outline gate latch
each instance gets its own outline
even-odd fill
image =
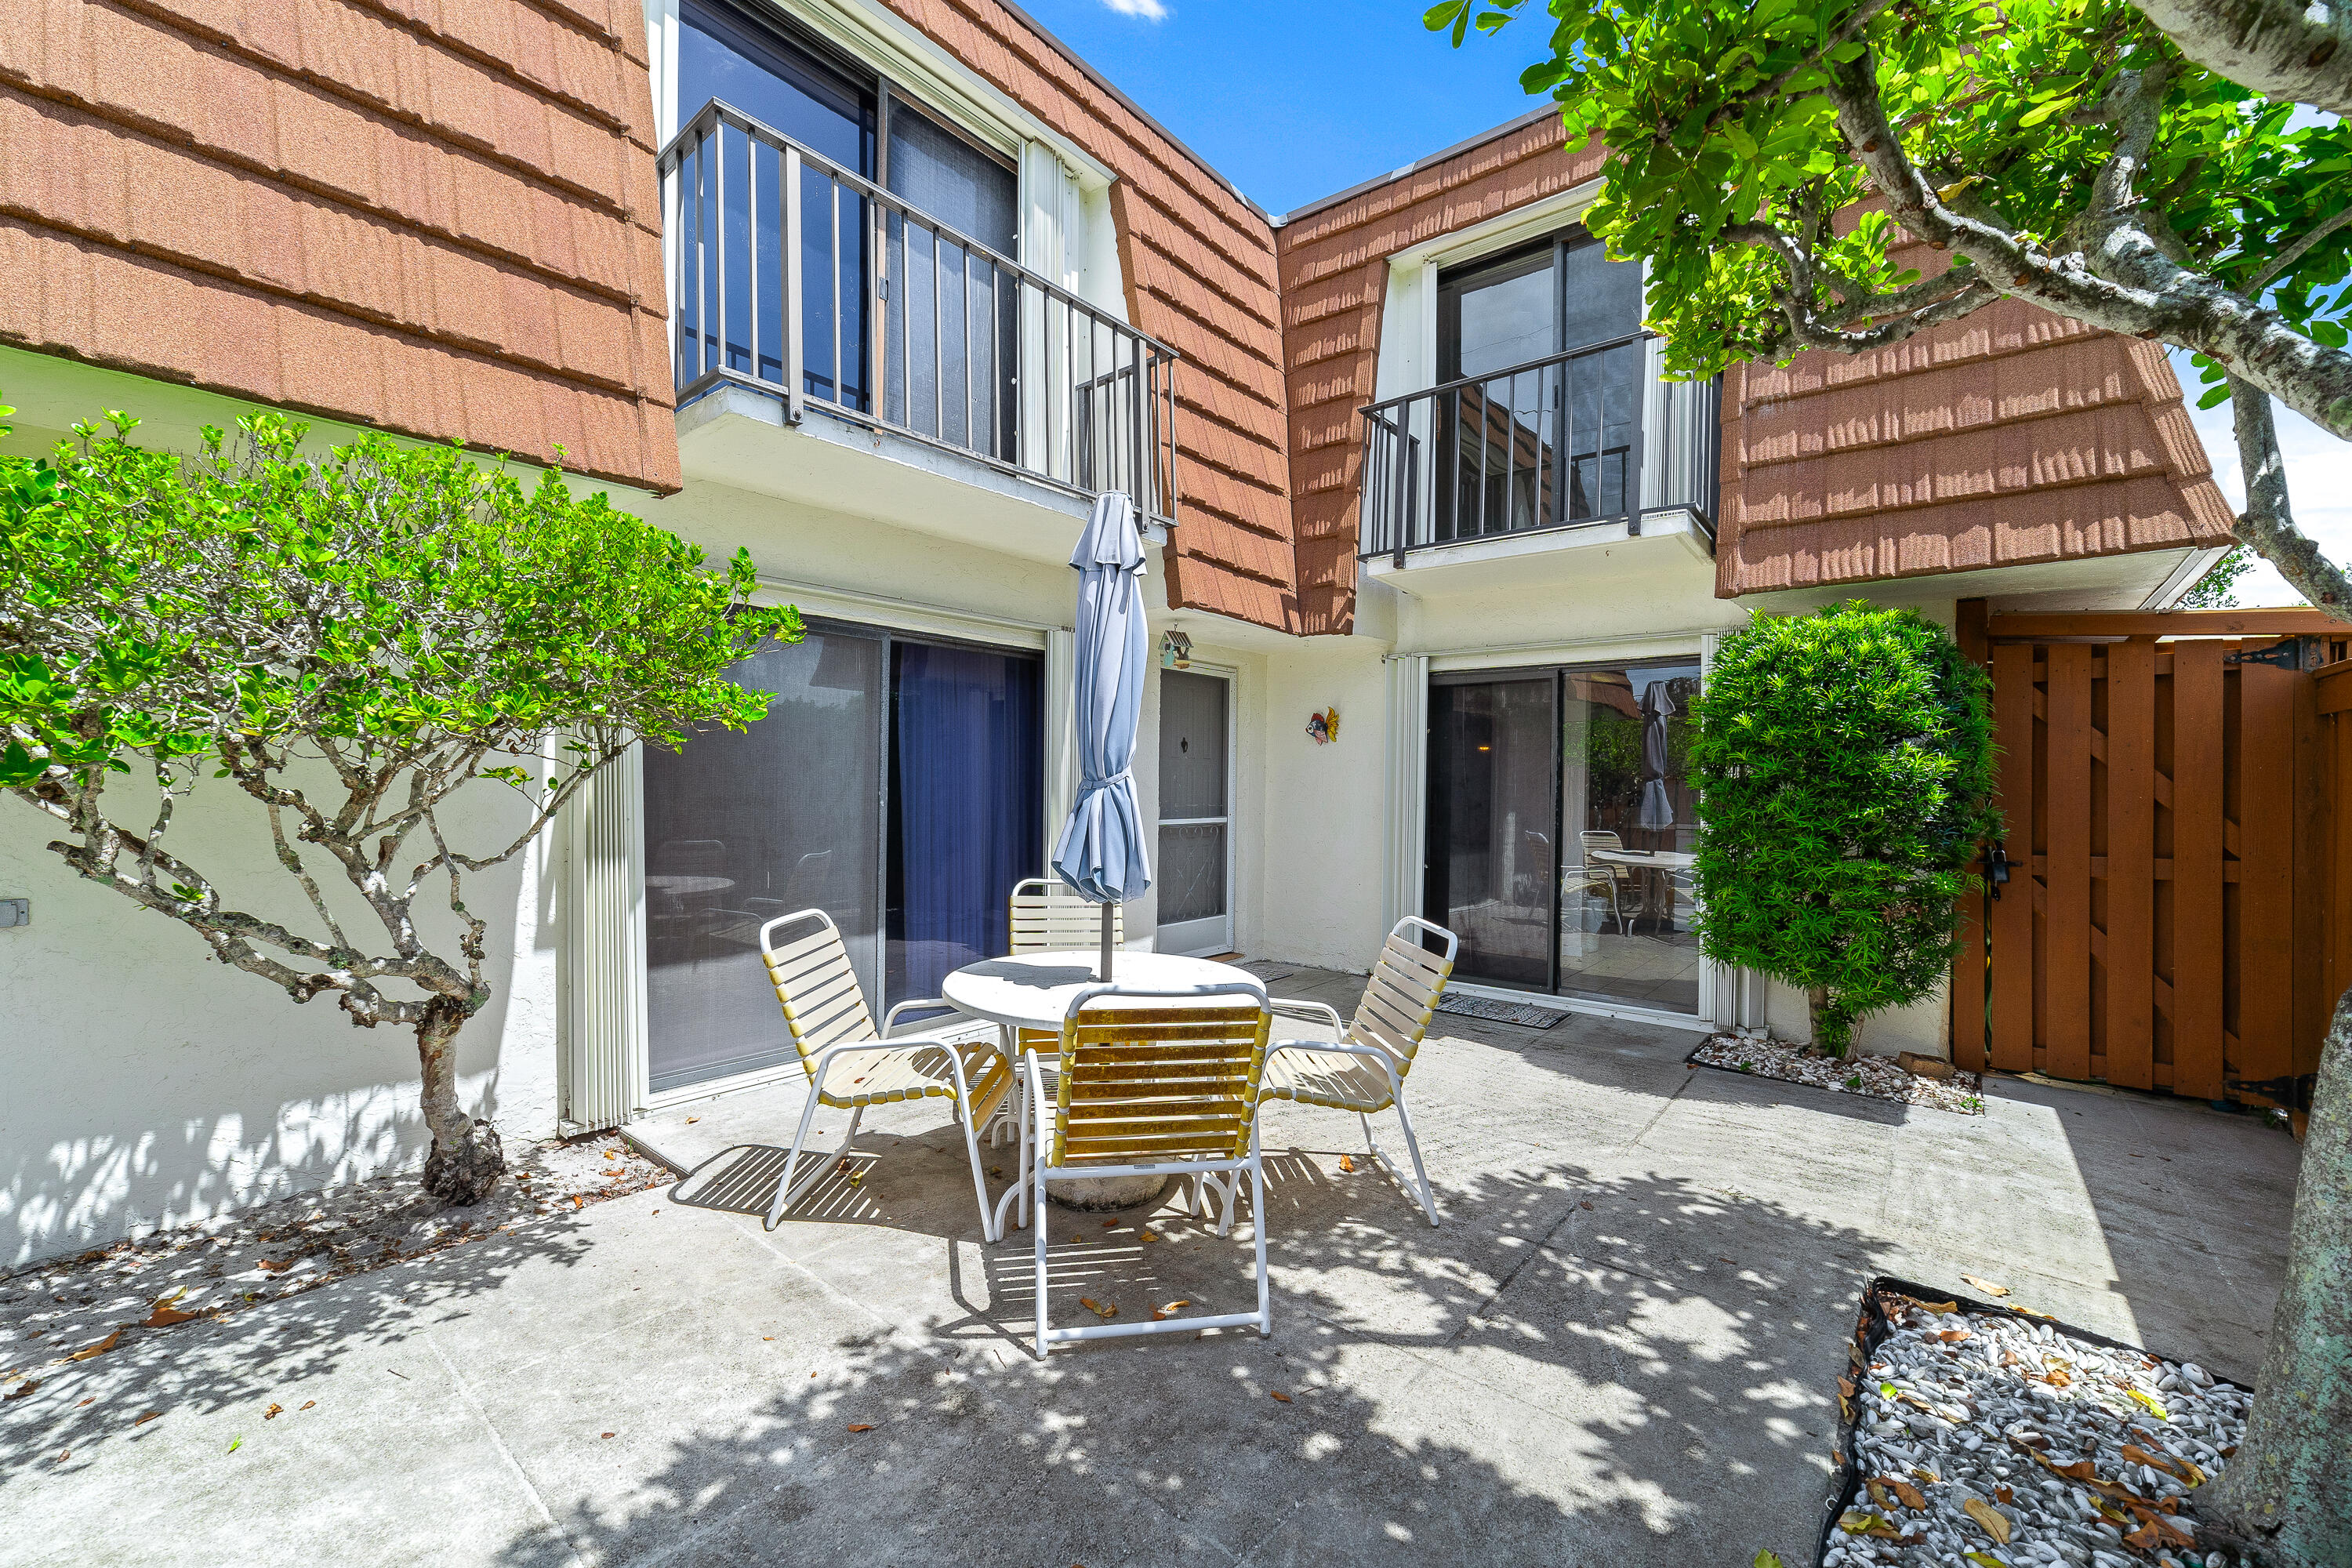
[[[2326,662],[2326,638],[2314,635],[2289,637],[2268,648],[2231,653],[2224,658],[2224,665],[2262,664],[2291,671],[2315,670]]]
[[[2011,863],[2006,856],[2003,845],[1997,843],[1988,848],[1984,857],[1992,900],[1997,902],[2001,895],[2000,889],[2011,879]]]

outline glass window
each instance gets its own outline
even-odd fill
[[[875,107],[872,89],[721,0],[682,0],[679,15],[678,101],[681,125],[709,101],[719,100],[853,172],[870,177],[874,170]]]
[[[1463,978],[1690,1015],[1696,1012],[1699,968],[1690,858],[1696,843],[1696,799],[1685,775],[1691,710],[1700,684],[1696,659],[1633,666],[1585,667],[1440,679],[1431,685],[1424,913],[1460,936]]]
[[[1014,882],[1037,874],[1043,864],[1042,659],[1034,655],[976,647],[895,641],[889,802],[890,857],[886,992],[890,1002],[939,995],[942,979],[957,967],[1009,952],[1008,901]]]
[[[717,729],[695,735],[680,751],[647,747],[644,761],[648,1043],[652,1086],[656,1091],[790,1060],[793,1055],[759,951],[759,927],[769,919],[815,906],[831,914],[861,975],[873,974],[877,927],[883,642],[875,637],[812,629],[798,645],[769,645],[735,667],[733,680],[772,696],[767,715],[741,732]]]
[[[936,994],[949,970],[1006,951],[1006,904],[1013,883],[1043,868],[1042,661],[1034,653],[912,641],[863,627],[822,624],[796,645],[765,647],[736,667],[732,679],[772,696],[768,714],[743,731],[698,732],[678,752],[647,748],[644,763],[648,1047],[651,1085],[657,1092],[793,1060],[790,1038],[759,952],[759,927],[781,915],[820,907],[835,919],[877,1025],[890,1002]]]
[[[1009,258],[1014,258],[1017,242],[1018,191],[1016,175],[1010,165],[894,96],[889,122],[888,190],[953,229]]]

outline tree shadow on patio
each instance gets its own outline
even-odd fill
[[[1490,1173],[1446,1194],[1447,1227],[1433,1231],[1378,1172],[1290,1151],[1269,1154],[1275,1330],[1064,1345],[1042,1364],[1027,1353],[1034,1278],[1026,1232],[1017,1232],[957,1280],[968,1316],[853,1345],[819,1374],[671,1443],[658,1468],[614,1490],[581,1490],[562,1452],[533,1458],[558,1530],[511,1542],[512,1563],[773,1560],[850,1552],[878,1562],[1165,1563],[1189,1561],[1664,1563],[1747,1560],[1765,1545],[1795,1561],[1811,1541],[1828,1484],[1837,1376],[1869,1252],[1867,1237],[1727,1190],[1662,1176],[1601,1178],[1566,1161]],[[1246,1224],[1221,1241],[1202,1223],[1161,1214],[1162,1243],[1055,1215],[1051,1315],[1066,1321],[1082,1293],[1131,1314],[1197,1293],[1196,1311],[1225,1310],[1251,1291]]]
[[[259,1302],[222,1318],[149,1330],[131,1312],[113,1348],[81,1363],[63,1359],[79,1343],[56,1342],[16,1347],[23,1377],[38,1382],[35,1393],[0,1406],[0,1489],[32,1476],[31,1455],[69,1452],[74,1468],[99,1463],[110,1444],[153,1440],[168,1428],[173,1416],[295,1403],[294,1390],[348,1363],[404,1350],[415,1332],[467,1313],[497,1296],[511,1275],[528,1265],[577,1266],[590,1252],[584,1215],[566,1213],[341,1279],[290,1298]]]

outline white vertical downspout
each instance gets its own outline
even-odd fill
[[[1724,1028],[1746,1026],[1763,1022],[1763,987],[1759,978],[1745,969],[1721,964],[1703,957],[1699,968],[1697,1016]],[[1703,687],[1709,679],[1723,633],[1711,631],[1701,635],[1701,676]]]
[[[1383,924],[1390,927],[1406,915],[1422,915],[1425,827],[1424,794],[1426,778],[1428,657],[1421,654],[1396,654],[1385,658],[1387,684],[1386,798],[1383,851]]]
[[[648,1092],[645,958],[642,746],[635,746],[598,773],[567,805],[562,814],[565,838],[563,979],[567,1017],[563,1038],[562,1121],[567,1133],[616,1126],[636,1115]]]

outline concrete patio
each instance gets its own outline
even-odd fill
[[[1443,1016],[1411,1087],[1445,1225],[1436,1231],[1361,1154],[1352,1118],[1278,1107],[1266,1122],[1276,1332],[1088,1343],[1033,1361],[1030,1234],[982,1246],[957,1132],[919,1107],[873,1121],[859,1183],[833,1179],[772,1235],[760,1226],[800,1098],[789,1086],[701,1101],[632,1130],[698,1173],[686,1181],[47,1371],[37,1395],[0,1408],[0,1563],[1741,1563],[1764,1545],[1807,1562],[1829,1473],[1835,1378],[1862,1279],[1881,1270],[1958,1289],[1962,1271],[2007,1282],[2021,1304],[2252,1377],[2282,1262],[2295,1146],[2255,1120],[2143,1097],[1997,1082],[1983,1118],[1958,1118],[1684,1066],[1694,1035],[1580,1016],[1542,1031]],[[1203,1313],[1249,1304],[1248,1242],[1165,1212],[1139,1231],[1055,1213],[1054,1318],[1073,1321],[1085,1294],[1134,1317],[1181,1297]],[[1351,1003],[1359,981],[1304,971],[1274,981],[1276,994]]]

